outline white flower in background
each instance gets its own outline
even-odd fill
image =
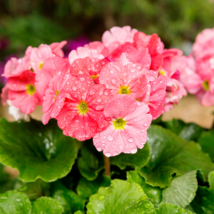
[[[9,100],[7,100],[7,103],[9,106],[8,110],[9,114],[13,116],[16,121],[23,119],[25,121],[30,121],[30,118],[28,114],[24,114],[23,111],[22,113],[20,109],[12,105],[11,101]]]

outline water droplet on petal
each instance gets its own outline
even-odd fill
[[[75,86],[73,86],[72,89],[73,91],[77,91],[77,87]]]
[[[131,153],[134,154],[137,152],[137,148],[135,148],[131,150]]]
[[[112,136],[108,136],[107,140],[108,139],[110,141],[114,140],[113,139],[113,137]]]
[[[134,139],[133,138],[129,138],[128,140],[130,143],[134,142]]]

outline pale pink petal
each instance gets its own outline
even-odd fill
[[[6,105],[7,103],[8,97],[9,87],[8,89],[7,85],[6,83],[5,87],[2,88],[1,99],[2,105]]]
[[[54,43],[50,44],[50,47],[54,55],[55,54],[56,56],[63,57],[64,57],[64,51],[63,53],[62,49],[67,43],[67,41],[63,41],[59,43],[57,42],[58,43]]]
[[[32,67],[36,72],[40,70],[41,70],[42,66],[43,68],[43,63],[49,58],[53,57],[52,51],[50,47],[47,45],[42,44],[37,48],[32,48],[30,59]]]

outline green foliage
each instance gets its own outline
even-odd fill
[[[53,181],[59,178],[63,177],[68,174],[71,169],[77,154],[76,141],[69,137],[64,136],[61,131],[58,127],[55,121],[50,121],[48,125],[45,126],[40,122],[33,120],[29,123],[21,122],[20,123],[16,122],[10,123],[2,118],[0,121],[0,161],[4,164],[19,170],[20,174],[19,178],[25,181],[35,181],[38,177],[46,181]]]
[[[178,206],[170,204],[165,203],[161,203],[158,209],[157,210],[157,214],[175,214],[173,213],[180,214],[192,214],[192,212],[186,210]]]
[[[127,172],[127,181],[131,183],[138,183],[142,188],[148,197],[154,205],[155,207],[159,207],[158,206],[162,200],[162,193],[161,189],[157,187],[153,187],[145,183],[145,179],[138,174],[137,170],[133,171],[131,171]]]
[[[136,213],[157,214],[176,213],[180,214],[203,213],[211,214],[214,210],[213,202],[214,194],[214,167],[208,155],[201,150],[200,144],[208,146],[212,150],[213,132],[204,130],[200,138],[198,133],[201,129],[196,126],[183,123],[182,121],[158,122],[168,129],[155,125],[149,127],[147,145],[135,155],[123,154],[110,159],[113,180],[103,174],[103,155],[94,148],[91,140],[77,144],[70,138],[64,136],[53,120],[48,125],[44,126],[39,122],[34,120],[30,122],[10,123],[1,118],[0,123],[0,160],[4,163],[12,163],[11,166],[19,166],[20,173],[24,169],[25,174],[21,174],[21,178],[28,176],[43,177],[32,182],[23,182],[17,179],[12,179],[4,173],[2,163],[0,167],[0,191],[4,192],[0,196],[0,214],[40,214],[44,213],[63,214],[106,214],[116,213],[132,214]],[[43,181],[49,174],[56,175],[54,182]],[[31,169],[34,165],[33,160],[41,160],[41,168]],[[198,141],[199,143],[181,139],[181,133],[187,133],[184,138]],[[53,160],[59,160],[53,165],[49,164]],[[61,173],[68,165],[66,174]],[[16,191],[7,191],[14,188]]]
[[[214,212],[214,171],[211,171],[209,175],[209,179],[208,177],[210,187],[209,188],[205,187],[199,187],[197,191],[196,196],[191,204],[192,207],[196,213],[200,213],[211,214]]]
[[[38,200],[33,203],[32,208],[32,214],[50,214],[48,213],[55,214],[62,214],[63,210],[63,208],[59,202],[52,198],[46,197],[42,197],[38,199]]]
[[[188,205],[190,204],[190,203],[193,199],[195,197],[198,186],[196,176],[196,171],[191,171],[189,172],[184,174],[184,175],[176,177],[172,180],[170,186],[163,190],[163,202],[171,204],[177,205],[184,208]]]
[[[81,149],[80,152],[81,153],[81,157],[78,158],[78,167],[81,174],[83,176],[89,180],[95,180],[98,175],[100,171],[104,168],[104,164],[102,154],[98,152],[97,151],[95,147],[90,143],[89,144],[90,140],[89,142],[85,142],[85,143]]]
[[[53,188],[52,197],[58,201],[63,206],[65,214],[69,214],[79,210],[82,211],[84,211],[84,208],[85,200],[83,199],[79,196],[73,191],[69,190],[65,187],[58,181],[53,184]]]
[[[100,214],[98,213],[107,214],[113,214],[111,213],[118,214],[122,213],[127,214],[133,214],[144,213],[151,214],[155,213],[155,210],[152,204],[148,199],[148,198],[139,184],[134,183],[130,183],[126,181],[120,180],[113,180],[112,183],[111,187],[109,187],[105,188],[101,187],[98,192],[90,197],[89,202],[87,206],[87,213],[94,214]]]
[[[213,162],[214,160],[214,130],[210,130],[212,131],[204,131],[200,137],[198,141],[198,142],[201,146],[201,147],[204,152],[209,154],[211,159],[212,159]]]
[[[148,131],[148,135],[147,142],[149,144],[151,151],[151,155],[150,160],[147,165],[139,170],[140,175],[145,178],[147,183],[153,186],[159,186],[162,188],[169,186],[171,180],[174,173],[180,175],[193,170],[201,170],[205,177],[209,174],[208,173],[214,169],[214,165],[211,161],[207,154],[203,153],[199,145],[193,142],[189,142],[185,141],[176,135],[169,131],[161,127],[156,125],[151,125]]]
[[[110,178],[107,176],[103,176],[101,173],[95,180],[91,181],[87,180],[86,178],[82,177],[81,178],[77,186],[77,192],[79,196],[85,199],[87,199],[92,195],[96,193],[100,187],[105,187],[110,186]]]
[[[146,165],[149,160],[150,156],[150,149],[148,145],[149,144],[145,144],[144,148],[142,149],[138,149],[137,153],[135,154],[127,154],[121,153],[120,155],[110,158],[111,163],[118,166],[121,169],[125,169],[126,166],[138,167],[142,167]]]
[[[8,192],[1,194],[0,195],[0,213],[3,214],[31,214],[31,204],[28,198],[24,193],[20,193],[15,191],[8,191]]]

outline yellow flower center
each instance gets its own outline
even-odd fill
[[[130,87],[128,86],[123,86],[121,85],[118,93],[121,94],[125,94],[129,95],[131,92]]]
[[[39,64],[39,69],[42,69],[44,63],[43,62]]]
[[[205,80],[202,84],[203,89],[206,91],[210,90],[209,89],[209,84],[208,80]]]
[[[126,126],[127,120],[126,122],[123,118],[120,118],[116,119],[112,122],[115,129],[116,130],[121,129],[119,130],[124,130],[125,128],[125,124]]]
[[[93,80],[97,78],[99,75],[99,74],[95,75],[91,75],[91,77]]]
[[[34,85],[32,84],[27,84],[26,89],[26,93],[32,96],[36,91],[36,89]]]
[[[87,102],[86,102],[82,100],[81,100],[77,106],[77,107],[79,114],[84,115],[89,111],[88,105]]]
[[[162,70],[161,70],[158,72],[162,75],[166,76],[166,71]]]
[[[54,98],[55,101],[57,96],[58,96],[59,92],[57,89],[56,94]]]

